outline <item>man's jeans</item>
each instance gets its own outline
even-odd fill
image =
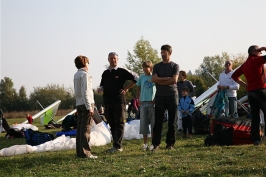
[[[225,112],[227,116],[228,114],[228,117],[231,117],[238,118],[237,105],[237,101],[236,97],[228,97],[228,102],[225,102]]]
[[[168,123],[168,130],[166,136],[166,144],[170,145],[174,145],[175,144],[176,136],[176,128],[177,120],[176,122],[177,114],[178,96],[176,95],[174,96],[155,96],[155,122],[153,132],[153,136],[152,143],[155,147],[156,146],[160,145],[161,141],[161,136],[163,124],[163,122],[165,110],[168,110],[168,116],[169,114]]]
[[[251,138],[253,142],[258,141],[260,141],[260,108],[263,112],[265,116],[266,112],[266,89],[259,89],[261,90],[256,90],[248,92],[248,98],[251,109],[252,118],[251,133]]]

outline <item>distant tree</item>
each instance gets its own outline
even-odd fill
[[[19,91],[18,98],[16,103],[19,110],[24,111],[30,110],[29,104],[25,87],[23,86],[22,85]]]
[[[207,88],[204,84],[204,82],[202,78],[196,75],[187,75],[187,80],[191,81],[194,86],[195,96],[198,97],[207,90]]]
[[[188,71],[187,75],[193,75],[190,69],[189,72]]]
[[[155,49],[153,49],[148,40],[144,40],[142,36],[141,39],[137,41],[134,47],[133,52],[135,53],[130,53],[128,50],[126,61],[127,59],[127,64],[125,64],[125,67],[128,69],[133,71],[138,74],[138,75],[143,74],[142,65],[143,62],[148,60],[155,64],[161,61],[160,57],[158,55],[158,51]]]
[[[1,79],[0,88],[0,106],[3,111],[9,111],[7,112],[13,111],[17,109],[16,102],[17,97],[18,97],[15,89],[13,88],[14,84],[10,78],[8,77],[4,77],[4,79]]]
[[[206,87],[210,87],[216,83],[216,80],[219,80],[219,76],[220,74],[224,69],[224,63],[225,61],[230,59],[229,55],[225,52],[224,53],[223,51],[222,56],[217,55],[210,57],[212,56],[208,56],[204,57],[203,62],[198,69],[195,70],[195,74],[203,78],[204,84]],[[207,70],[210,74],[209,74],[205,71]],[[212,76],[215,78],[214,80],[212,77]],[[202,69],[205,68],[206,70]]]
[[[37,100],[45,107],[48,106],[58,100],[61,100],[60,109],[71,109],[75,108],[75,103],[73,91],[70,91],[73,89],[67,89],[63,86],[59,86],[58,84],[47,84],[47,86],[43,87],[35,87],[33,92],[30,94],[30,98],[29,99],[32,106]]]

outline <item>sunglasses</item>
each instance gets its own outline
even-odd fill
[[[113,55],[119,56],[118,55],[118,54],[114,52],[110,52],[108,55],[108,56]]]

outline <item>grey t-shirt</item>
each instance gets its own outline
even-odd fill
[[[154,66],[153,71],[153,75],[157,74],[158,77],[173,77],[173,75],[178,75],[179,73],[179,65],[171,61],[170,62],[165,64],[166,63],[161,62],[155,65]],[[156,84],[156,95],[159,96],[173,96],[178,94],[177,90],[177,86],[174,82],[174,84],[168,85],[164,85]]]

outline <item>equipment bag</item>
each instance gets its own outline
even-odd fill
[[[250,138],[251,124],[251,120],[249,119],[232,118],[222,117],[218,117],[213,120],[211,124],[211,132],[210,130],[211,135],[207,136],[205,140],[205,145],[209,146],[212,145],[235,145],[248,144],[252,144],[252,142]]]
[[[32,146],[34,146],[45,143],[45,142],[50,141],[54,139],[54,135],[53,134],[38,132],[40,131],[34,131],[31,129],[26,129],[25,134],[26,143]]]

